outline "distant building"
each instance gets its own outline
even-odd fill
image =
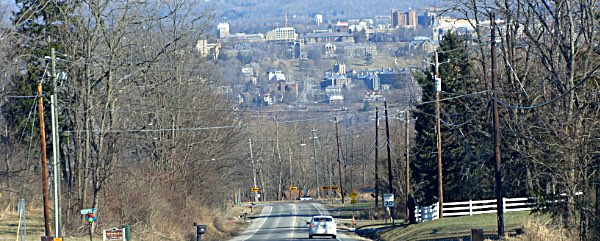
[[[417,36],[418,37],[413,37],[412,41],[409,43],[408,48],[408,52],[411,54],[429,54],[433,52],[434,50],[434,41],[430,38],[429,37]]]
[[[332,104],[343,103],[344,99],[344,97],[342,93],[342,87],[340,86],[329,86],[325,89],[327,100],[330,104]]]
[[[377,73],[362,73],[358,75],[354,78],[358,81],[363,81],[370,90],[378,91],[380,88],[379,78]]]
[[[315,33],[308,33],[302,37],[302,40],[307,44],[323,42],[344,42],[353,43],[354,41],[354,36],[351,34],[347,32],[319,32]]]
[[[266,40],[269,41],[291,41],[296,40],[296,33],[294,28],[292,27],[285,27],[283,28],[278,28],[273,30],[266,33]]]
[[[324,45],[324,54],[330,56],[335,54],[336,52],[336,46],[330,43],[328,43]]]
[[[247,65],[243,67],[242,66],[241,70],[243,77],[244,75],[244,80],[247,82],[252,82],[255,86],[257,83],[257,76],[255,75],[254,68],[251,66]]]
[[[375,16],[374,22],[375,24],[386,25],[391,25],[391,15],[377,15],[379,16]]]
[[[323,23],[323,15],[321,14],[316,14],[315,17],[315,21],[317,26],[321,26]]]
[[[437,42],[442,41],[444,35],[449,32],[453,32],[459,35],[465,35],[470,34],[474,32],[474,28],[472,24],[472,20],[468,19],[441,18],[440,18],[433,28],[433,40]],[[502,21],[495,20],[497,23]],[[485,21],[480,24],[485,24]]]
[[[208,40],[204,39],[201,39],[197,41],[196,49],[201,57],[207,57],[218,58],[221,45],[218,43],[208,43]]]
[[[305,54],[306,55],[304,50],[303,49],[302,42],[298,41],[296,41],[295,43],[294,41],[293,49],[294,55],[293,53],[293,58],[298,59],[306,58]]]
[[[434,26],[432,25],[436,24],[436,14],[427,10],[425,12],[417,17],[418,19],[417,21],[418,25],[425,26]]]
[[[270,93],[265,93],[260,95],[259,94],[259,98],[261,98],[261,101],[266,104],[268,105],[272,105],[274,104],[274,100]]]
[[[349,23],[347,22],[342,22],[338,21],[335,25],[334,27],[334,31],[337,32],[344,33],[348,33],[349,31]]]
[[[374,56],[378,55],[377,49],[376,45],[368,44],[354,44],[356,45],[352,45],[346,46],[344,48],[344,52],[347,57],[365,57],[368,55]]]
[[[333,67],[333,72],[338,75],[345,75],[346,73],[346,65],[343,63],[335,63]]]
[[[344,87],[349,88],[351,87],[352,79],[348,77],[344,76],[346,75],[333,74],[332,76],[329,76],[325,78],[326,87],[327,86]]]
[[[217,37],[220,38],[224,38],[228,36],[230,32],[229,29],[229,24],[226,22],[222,23],[219,23],[217,26]]]
[[[406,12],[402,12],[398,10],[396,11],[392,9],[391,14],[391,27],[394,28],[409,28],[416,29],[417,23],[418,21],[416,11],[410,9]]]
[[[254,43],[261,42],[265,41],[265,37],[264,34],[253,34],[237,33],[235,34],[229,34],[229,35],[225,37],[220,39],[220,41],[233,43],[231,42],[239,42]]]
[[[271,81],[285,81],[286,79],[285,74],[282,73],[282,71],[276,70],[274,71],[269,71],[267,72],[268,80]]]

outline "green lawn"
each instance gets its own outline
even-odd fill
[[[404,240],[408,241],[415,240],[439,239],[447,238],[469,236],[472,228],[479,228],[483,229],[486,235],[492,235],[497,233],[497,214],[486,214],[470,216],[452,217],[422,223],[413,225],[405,225],[404,220],[396,220],[394,228],[389,222],[387,224],[381,219],[376,220],[372,219],[360,219],[361,215],[370,212],[375,212],[373,200],[368,201],[360,200],[352,206],[349,201],[343,206],[338,199],[333,203],[326,201],[321,201],[331,211],[333,215],[341,219],[350,219],[354,216],[357,217],[357,227],[360,233],[373,239],[389,241],[398,240]],[[510,212],[505,214],[504,218],[505,230],[509,233],[514,233],[516,229],[522,229],[525,223],[531,220],[537,220],[541,223],[545,223],[551,218],[546,215],[530,214],[529,210],[521,212]]]
[[[399,240],[423,240],[437,238],[444,238],[465,236],[469,236],[472,228],[482,228],[486,234],[493,234],[497,232],[497,218],[496,214],[483,214],[480,215],[446,218],[439,220],[435,220],[405,227],[398,227],[384,230],[379,232],[377,236],[386,241]],[[522,228],[525,223],[530,220],[540,220],[544,222],[550,219],[547,216],[533,215],[527,210],[522,212],[512,212],[506,213],[504,217],[505,230],[508,232],[514,232],[514,230]]]

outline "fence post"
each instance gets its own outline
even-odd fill
[[[503,209],[502,212],[505,213],[506,211],[506,198],[503,197],[502,199],[503,205],[502,204]]]
[[[472,200],[469,200],[469,215],[472,216],[473,214],[473,207]]]

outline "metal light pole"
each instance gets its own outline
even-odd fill
[[[256,177],[256,170],[255,163],[253,155],[252,143],[251,139],[249,139],[250,153],[252,165],[253,179],[253,187],[256,188],[257,188]],[[257,202],[258,202],[258,196],[256,191],[254,194],[254,201]]]
[[[53,87],[51,98],[51,115],[53,146],[53,164],[54,186],[54,196],[55,228],[55,237],[61,237],[61,227],[60,223],[61,219],[60,191],[60,171],[59,150],[58,117],[55,111],[57,111],[55,106],[57,102],[57,84],[56,65],[55,50],[53,47],[51,50],[51,71]]]
[[[313,146],[314,151],[313,155],[315,167],[315,182],[317,194],[317,198],[320,199],[320,188],[319,181],[318,168],[316,144],[316,139],[319,138],[315,136],[316,129],[312,129],[311,132],[312,132]]]

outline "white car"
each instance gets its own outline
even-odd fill
[[[305,197],[300,197],[300,199],[298,200],[304,201],[308,201],[313,200],[313,198],[308,196],[303,196]]]
[[[315,236],[330,236],[334,239],[338,238],[337,237],[337,225],[332,216],[314,216],[310,222],[306,223],[310,225],[309,228],[309,238],[311,239]]]

